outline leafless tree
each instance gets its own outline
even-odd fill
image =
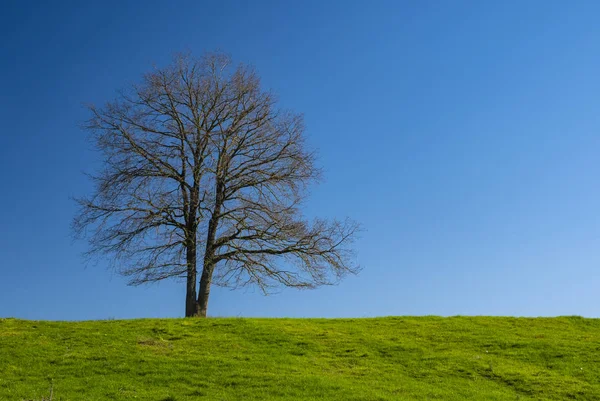
[[[206,316],[211,284],[235,287],[252,284],[266,291],[277,284],[304,289],[334,283],[348,273],[356,273],[358,269],[353,263],[352,244],[359,226],[349,219],[341,221],[305,220],[299,210],[309,184],[319,179],[320,171],[316,168],[314,154],[305,146],[303,116],[278,109],[273,94],[261,89],[259,77],[251,67],[233,64],[224,54],[209,54],[199,59],[179,55],[170,66],[148,73],[141,83],[119,93],[118,98],[102,108],[90,107],[91,117],[85,125],[95,147],[103,155],[103,168],[91,177],[96,186],[93,196],[76,199],[80,207],[73,224],[76,236],[89,238],[91,256],[109,256],[120,273],[130,277],[130,284],[134,285],[176,277],[186,278],[186,316]]]

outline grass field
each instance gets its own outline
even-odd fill
[[[205,400],[479,400],[600,400],[600,320],[575,317],[546,318],[456,317],[393,317],[369,319],[234,319],[227,318],[62,322],[28,321],[0,318],[0,400],[42,400],[53,386],[54,400],[142,400],[162,401]]]

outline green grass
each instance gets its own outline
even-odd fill
[[[600,400],[600,320],[575,317],[544,318],[464,317],[393,317],[369,319],[232,319],[228,318],[61,322],[31,321],[0,319],[0,400],[38,400],[47,395],[52,384],[55,400],[142,400],[165,401],[204,400],[567,400]]]

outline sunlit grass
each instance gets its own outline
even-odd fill
[[[53,400],[151,400],[155,401],[212,400],[506,400],[600,400],[600,320],[574,317],[548,318],[451,317],[394,317],[370,319],[175,319],[73,322],[44,322],[0,319],[0,400],[41,400],[53,388]]]

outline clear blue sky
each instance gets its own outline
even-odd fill
[[[272,316],[489,315],[566,315],[600,316],[600,23],[599,1],[406,1],[140,2],[3,2],[0,9],[0,315],[34,319],[86,319],[182,316],[184,283],[172,282],[133,288],[102,264],[85,268],[81,254],[87,244],[72,241],[69,228],[75,209],[70,197],[87,194],[92,188],[82,172],[98,167],[98,156],[91,152],[78,125],[87,117],[82,103],[102,104],[154,65],[165,65],[175,51],[225,50],[236,60],[256,65],[266,87],[278,92],[282,106],[305,113],[310,143],[319,149],[327,181],[313,189],[307,215],[353,217],[367,228],[357,246],[363,272],[338,286],[307,292],[286,290],[266,298],[253,290],[213,290],[208,313],[214,316]]]

